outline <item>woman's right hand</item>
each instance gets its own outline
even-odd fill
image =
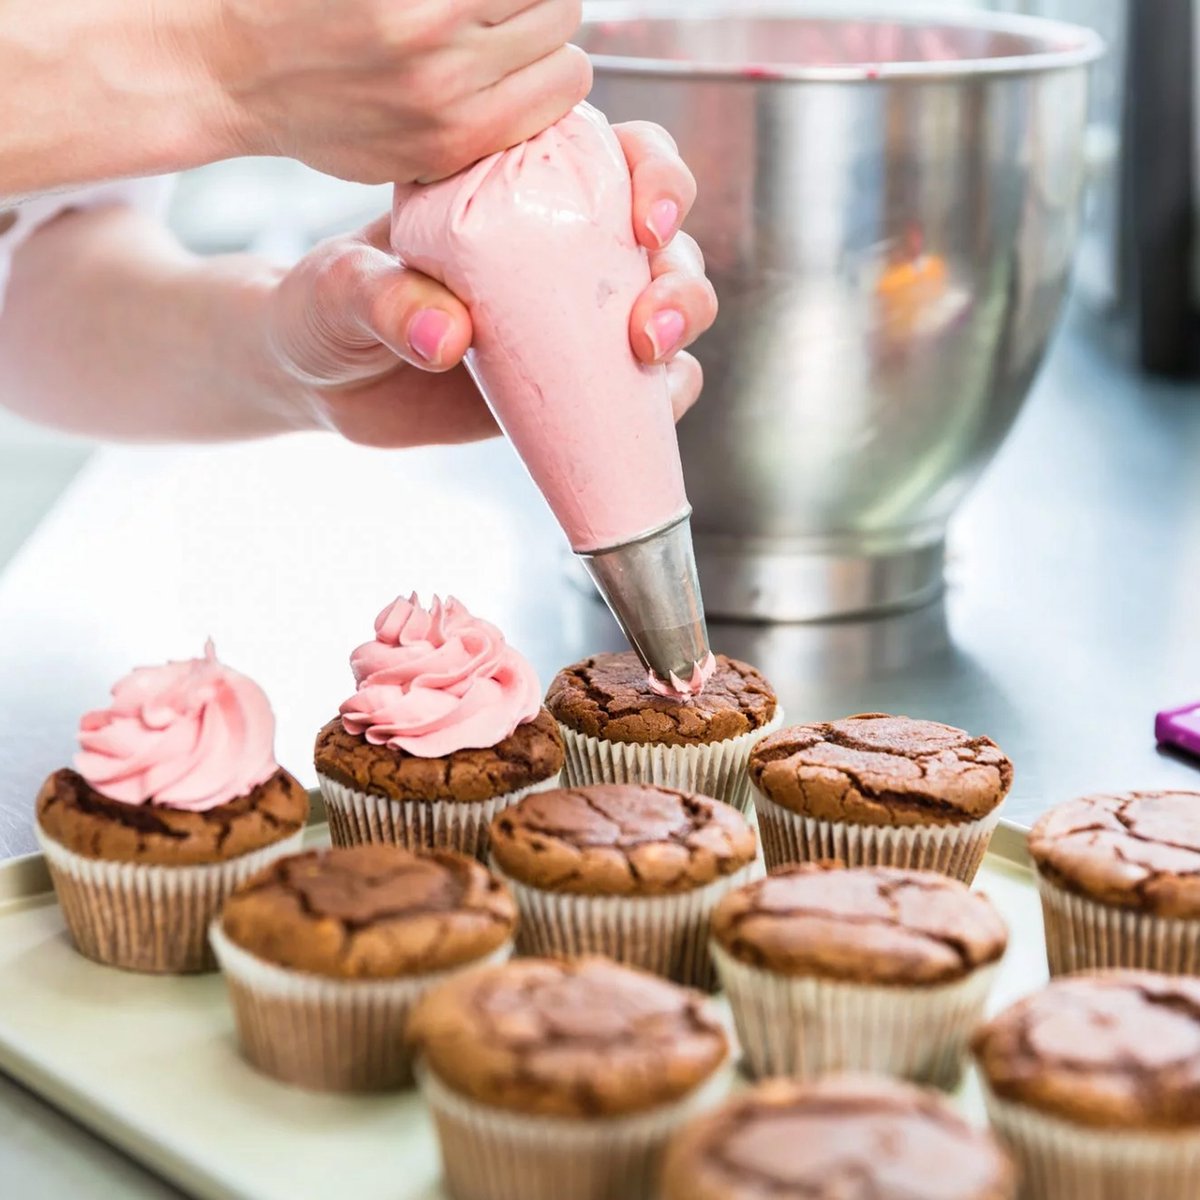
[[[583,51],[567,43],[582,19],[580,0],[291,0],[208,0],[211,17],[198,42],[206,68],[222,94],[224,117],[238,153],[293,156],[326,173],[365,183],[424,181],[448,175],[493,152],[515,144],[548,127],[587,95],[591,82],[591,66]]]

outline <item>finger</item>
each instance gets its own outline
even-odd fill
[[[625,153],[633,184],[633,212],[635,233],[640,243],[648,249],[661,248],[670,242],[691,209],[696,197],[696,181],[691,171],[680,157],[674,140],[664,128],[651,122],[635,121],[613,127]]]
[[[501,22],[478,26],[470,48],[471,60],[479,63],[483,74],[479,81],[481,85],[493,84],[514,72],[534,64],[564,46],[576,34],[582,19],[582,0],[540,0]]]
[[[465,165],[529,139],[556,122],[585,97],[591,88],[592,76],[591,64],[585,52],[569,43],[531,65],[509,75],[472,96],[460,106],[449,126],[469,132],[470,142],[448,140],[436,155],[437,169],[420,182],[429,182],[453,173]]]
[[[699,362],[694,356],[685,352],[678,355],[666,366],[668,382],[674,417],[677,422],[695,403],[699,398],[703,385],[703,372]]]
[[[377,342],[407,362],[424,370],[445,371],[458,364],[470,344],[473,332],[467,308],[441,283],[399,264],[390,248],[390,218],[384,215],[361,230],[320,275],[326,287],[320,299],[326,312],[325,322],[335,328],[340,318],[365,346]]]
[[[326,397],[323,402],[327,421],[348,439],[359,444],[379,447],[400,448],[431,444],[458,444],[495,437],[500,431],[474,383],[463,368],[432,377],[402,367],[383,377]]]
[[[652,363],[666,361],[710,328],[717,316],[718,306],[714,289],[704,273],[702,257],[693,239],[681,233],[663,250],[652,255],[652,282],[635,301],[630,320],[630,338],[635,353],[643,362]]]

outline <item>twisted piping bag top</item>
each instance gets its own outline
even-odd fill
[[[651,280],[647,257],[633,235],[631,177],[621,146],[603,114],[583,103],[543,133],[439,183],[396,187],[392,231],[393,249],[405,264],[442,282],[470,307],[475,338],[466,363],[497,419],[517,451],[577,553],[624,544],[685,514],[687,505],[665,368],[639,364],[629,343],[629,321],[634,302]]]

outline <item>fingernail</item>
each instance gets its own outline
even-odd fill
[[[451,319],[445,312],[435,309],[426,309],[418,312],[410,322],[408,330],[408,341],[413,350],[425,361],[434,364],[440,362],[440,354],[443,344],[451,329]]]
[[[678,347],[684,335],[686,324],[683,314],[677,310],[665,309],[656,313],[644,326],[644,330],[653,347],[655,360],[660,359]]]
[[[677,229],[680,212],[679,205],[672,199],[662,199],[652,204],[647,219],[647,226],[662,247],[673,237]]]

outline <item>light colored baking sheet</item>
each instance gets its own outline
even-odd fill
[[[429,1122],[414,1094],[347,1099],[311,1094],[277,1084],[257,1074],[238,1058],[221,978],[217,976],[171,978],[140,976],[97,966],[73,952],[37,856],[0,866],[0,1068],[184,1189],[206,1200],[317,1200],[345,1196],[360,1200],[442,1200],[436,1148]],[[1014,936],[992,1002],[999,1007],[1045,980],[1040,910],[1029,872],[1015,861],[1023,854],[1020,834],[1003,830],[977,881],[1003,911]],[[965,1111],[978,1119],[981,1109],[974,1083],[969,1079],[960,1098]],[[324,841],[324,829],[316,829],[311,840]]]

